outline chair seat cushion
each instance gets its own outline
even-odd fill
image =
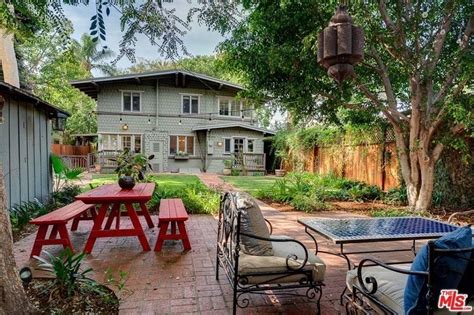
[[[364,267],[362,274],[363,278],[370,276],[374,277],[377,280],[378,288],[374,296],[377,300],[392,310],[397,314],[404,314],[404,292],[407,280],[408,280],[408,275],[397,273],[379,266],[371,266],[369,267]],[[357,269],[353,269],[347,272],[346,280],[346,284],[349,290],[353,291],[353,285],[360,287],[357,275]],[[445,308],[435,310],[434,314],[441,315],[454,314]],[[365,301],[378,313],[382,314],[384,312],[379,309],[377,305],[368,300]],[[397,268],[410,270],[412,264],[391,265]],[[467,304],[474,307],[474,301],[471,301]],[[474,311],[465,313],[463,314],[474,314]]]
[[[288,263],[290,267],[297,268],[303,261],[305,256],[304,249],[298,243],[292,242],[276,242],[272,242],[273,256],[263,256],[249,255],[241,252],[239,260],[239,273],[241,283],[257,284],[258,283],[287,283],[298,282],[306,277],[304,274],[294,274],[285,276],[281,274],[277,275],[258,275],[256,274],[279,273],[283,273],[288,271],[287,264],[287,257],[290,255],[297,255],[297,261],[291,260]],[[323,281],[326,268],[324,262],[318,257],[308,250],[308,260],[304,268],[312,277],[311,281],[319,282]],[[272,236],[272,238],[281,239],[292,239],[286,236]]]
[[[394,272],[379,266],[362,267],[362,274],[363,278],[370,276],[374,277],[377,281],[378,289],[374,295],[380,302],[388,307],[398,314],[404,314],[404,309],[403,304],[404,292],[408,276],[404,274]],[[357,269],[353,269],[347,272],[346,281],[347,288],[352,291],[353,284],[360,287],[357,275]],[[392,265],[397,268],[410,270],[411,264],[397,264],[399,265]],[[376,305],[373,305],[368,301],[371,306],[376,309]]]

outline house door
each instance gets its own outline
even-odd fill
[[[244,153],[244,138],[234,138],[234,154],[237,156],[242,155],[240,154]]]
[[[164,149],[163,141],[152,142],[152,154],[154,155],[154,159],[152,161],[153,171],[156,172],[163,172],[163,158],[164,154],[163,147]]]

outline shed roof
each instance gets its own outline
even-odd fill
[[[9,95],[12,95],[18,98],[26,101],[41,108],[47,112],[50,118],[65,118],[71,116],[68,112],[61,109],[57,107],[52,105],[33,94],[23,89],[14,86],[10,84],[0,80],[0,91]]]
[[[96,99],[101,85],[113,83],[123,83],[148,84],[156,82],[156,80],[163,80],[164,83],[178,87],[203,88],[213,90],[221,90],[223,87],[236,92],[243,90],[243,87],[237,84],[212,77],[206,75],[185,70],[164,70],[160,71],[113,76],[92,78],[83,80],[76,80],[70,81],[71,85],[75,87],[94,99]]]
[[[267,134],[274,135],[275,133],[276,132],[267,129],[241,123],[235,122],[230,123],[215,124],[209,125],[198,125],[192,128],[192,131],[209,130],[217,129],[236,128],[240,128],[261,132]]]

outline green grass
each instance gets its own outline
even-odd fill
[[[155,182],[158,186],[162,185],[168,188],[173,189],[185,188],[189,184],[199,184],[200,182],[199,178],[194,175],[186,175],[174,174],[172,175],[168,174],[160,175],[153,175],[149,176],[149,180]],[[117,183],[117,174],[93,174],[91,184],[94,188],[105,184]],[[83,188],[83,192],[91,189],[90,185],[86,185],[87,186]]]
[[[220,176],[224,181],[231,184],[235,187],[254,195],[261,189],[266,189],[271,188],[276,181],[277,177],[273,176]]]

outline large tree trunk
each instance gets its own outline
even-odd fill
[[[13,252],[13,241],[9,217],[6,207],[6,199],[2,165],[2,164],[0,161],[0,314],[29,314],[33,313],[33,309],[24,291],[19,277]]]

